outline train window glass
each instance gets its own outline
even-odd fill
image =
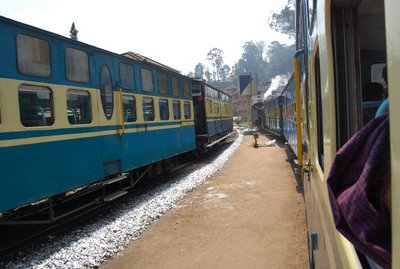
[[[161,99],[160,98],[159,103],[160,119],[163,120],[169,120],[169,115],[168,100],[166,99]]]
[[[317,142],[318,158],[321,168],[324,169],[324,154],[323,133],[323,121],[322,108],[321,83],[320,70],[319,53],[318,51],[315,60],[315,67],[316,99],[316,110],[317,132]]]
[[[181,119],[181,112],[180,105],[180,101],[178,101],[174,100],[173,103],[173,116],[174,120],[178,120]]]
[[[120,77],[120,83],[122,88],[130,90],[134,90],[135,88],[135,82],[134,67],[131,65],[123,63],[120,63],[119,65]]]
[[[44,126],[49,126],[53,125],[54,121],[53,102],[53,95],[51,90],[47,87],[26,85],[21,85],[18,90],[19,102],[20,120],[23,126],[27,127]]]
[[[190,97],[190,91],[189,82],[188,80],[184,80],[183,83],[183,91],[184,97]]]
[[[68,80],[72,81],[85,83],[89,82],[89,64],[88,55],[86,52],[76,49],[70,48],[66,48],[65,51],[66,76]]]
[[[387,86],[385,80],[383,76],[383,70],[385,66],[386,68],[386,63],[379,63],[377,64],[372,64],[371,67],[371,82],[376,82],[382,84],[382,85],[385,89]]]
[[[192,95],[195,96],[201,96],[201,85],[197,84],[196,85],[192,85]]]
[[[172,95],[174,96],[178,96],[180,95],[179,90],[179,82],[177,78],[176,77],[172,77]]]
[[[48,77],[51,75],[50,52],[50,48],[48,42],[44,40],[36,38],[21,34],[18,34],[16,38],[17,48],[18,70],[23,74],[27,75],[31,75],[43,77]]]
[[[191,111],[190,102],[185,101],[184,104],[184,118],[187,119],[191,119]]]
[[[141,68],[141,76],[142,90],[146,92],[153,92],[153,83],[152,74],[151,70],[143,68]]]
[[[67,103],[67,114],[68,120],[70,124],[87,124],[92,122],[92,114],[91,107],[90,96],[89,92],[85,91],[75,90],[68,90],[66,95]]]
[[[208,111],[210,113],[214,112],[212,110],[212,104],[211,100],[206,100]]]
[[[110,120],[113,114],[113,107],[114,109],[113,102],[113,93],[112,80],[110,72],[107,65],[103,65],[101,70],[100,79],[100,88],[102,105],[104,113],[104,114],[108,120]]]
[[[142,102],[143,108],[143,116],[145,121],[154,121],[154,103],[153,98],[145,97],[144,97]]]
[[[168,82],[166,74],[158,73],[158,83],[159,93],[165,95],[169,94],[168,93]]]
[[[125,122],[134,122],[137,120],[136,105],[136,101],[134,97],[135,96],[130,96],[124,95],[123,98],[123,106],[124,118]]]

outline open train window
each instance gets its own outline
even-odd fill
[[[92,116],[90,96],[89,92],[85,91],[77,90],[67,90],[67,112],[68,120],[70,124],[88,124],[92,122]]]
[[[153,92],[153,78],[151,70],[145,68],[141,68],[141,76],[142,90],[146,92]]]
[[[102,105],[104,113],[107,119],[110,120],[113,114],[113,107],[114,109],[113,102],[113,91],[111,74],[109,70],[107,65],[103,65],[101,70],[100,79],[100,88]]]
[[[320,67],[319,52],[318,50],[315,59],[315,76],[316,98],[316,110],[317,132],[317,141],[318,157],[319,163],[322,169],[324,169],[324,146],[323,137],[324,139],[323,132],[323,124],[322,105],[321,86]]]
[[[172,95],[177,97],[180,96],[179,82],[177,78],[176,77],[172,77]]]
[[[154,103],[153,98],[148,97],[144,97],[142,101],[143,109],[143,116],[145,121],[154,121]]]
[[[123,106],[124,118],[125,122],[134,122],[137,120],[136,105],[136,101],[134,97],[134,96],[123,95]]]
[[[122,88],[130,90],[134,90],[135,88],[135,81],[134,66],[133,66],[129,64],[121,63],[119,64],[120,78],[120,83]]]
[[[158,84],[159,94],[166,95],[168,94],[168,84],[167,75],[162,73],[158,73]]]
[[[20,120],[23,126],[27,127],[48,126],[53,125],[54,121],[53,100],[53,96],[52,92],[49,88],[40,86],[25,85],[21,85],[18,90],[19,102]]]
[[[42,77],[48,77],[51,75],[50,52],[50,48],[48,42],[44,40],[21,34],[16,35],[18,69],[23,75],[30,75]]]
[[[159,102],[159,107],[160,119],[163,120],[169,120],[169,115],[168,100],[166,99],[160,99]]]
[[[180,105],[180,101],[174,100],[173,103],[173,116],[174,120],[180,120],[181,118],[181,112]]]
[[[190,97],[190,91],[189,80],[183,80],[183,91],[184,97]]]
[[[184,118],[187,119],[191,119],[191,111],[190,102],[185,101],[184,104]]]
[[[88,54],[84,51],[72,48],[65,48],[65,55],[66,75],[67,79],[71,81],[77,82],[88,83],[89,81],[89,65]]]

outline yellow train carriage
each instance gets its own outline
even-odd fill
[[[296,44],[299,51],[295,60],[297,75],[295,82],[297,89],[297,105],[296,110],[300,109],[298,120],[300,141],[305,151],[300,150],[299,162],[302,166],[305,197],[307,209],[307,218],[310,247],[311,268],[376,268],[385,267],[400,268],[400,238],[398,230],[400,223],[398,207],[399,202],[400,170],[398,163],[400,156],[400,147],[398,138],[400,134],[399,94],[398,87],[400,79],[396,72],[400,69],[400,59],[398,50],[400,28],[398,18],[399,2],[391,0],[363,0],[359,1],[335,0],[330,1],[322,0],[296,0]],[[388,97],[389,103],[390,126],[391,188],[392,195],[391,208],[391,242],[386,242],[392,249],[387,251],[392,258],[388,260],[376,259],[362,248],[357,247],[338,231],[335,225],[328,189],[327,180],[336,153],[357,132],[370,122],[377,110]],[[387,68],[388,80],[384,77]]]

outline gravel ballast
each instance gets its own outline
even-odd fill
[[[155,220],[159,218],[168,210],[173,207],[191,191],[218,172],[237,149],[243,141],[243,135],[239,134],[236,140],[216,158],[209,163],[205,163],[192,165],[185,169],[168,182],[140,196],[129,198],[127,202],[117,206],[105,215],[96,219],[96,222],[79,229],[72,231],[66,235],[51,238],[34,249],[23,251],[16,255],[15,259],[6,263],[0,263],[0,267],[7,268],[98,268],[101,263],[122,251],[129,242],[137,239],[144,230]]]

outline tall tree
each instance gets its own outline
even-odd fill
[[[209,51],[207,55],[207,59],[215,69],[215,73],[214,80],[218,80],[221,76],[221,70],[224,62],[223,59],[223,51],[217,48],[213,48],[213,49]]]
[[[205,66],[201,63],[198,63],[195,68],[194,72],[194,76],[197,78],[203,78],[204,74],[204,70]]]
[[[205,76],[208,83],[209,82],[212,80],[212,74],[209,69],[208,67],[205,72]]]
[[[290,45],[282,44],[277,41],[275,41],[270,44],[267,51],[268,55],[267,59],[268,63],[268,73],[269,79],[276,75],[285,74],[293,72],[292,58],[295,51],[295,45]]]
[[[79,31],[76,29],[75,24],[74,22],[73,22],[70,29],[70,38],[74,40],[78,40],[78,37],[77,36]]]
[[[234,70],[234,76],[238,76],[242,74],[257,74],[258,80],[265,80],[267,75],[267,64],[263,56],[265,45],[263,42],[258,42],[256,43],[252,41],[249,41],[244,44],[243,48],[244,52],[243,52],[242,56],[235,65]]]
[[[278,32],[288,35],[291,39],[295,39],[295,1],[293,0],[288,0],[287,3],[283,9],[278,13],[273,13],[271,17],[269,18],[268,22],[270,27]]]

